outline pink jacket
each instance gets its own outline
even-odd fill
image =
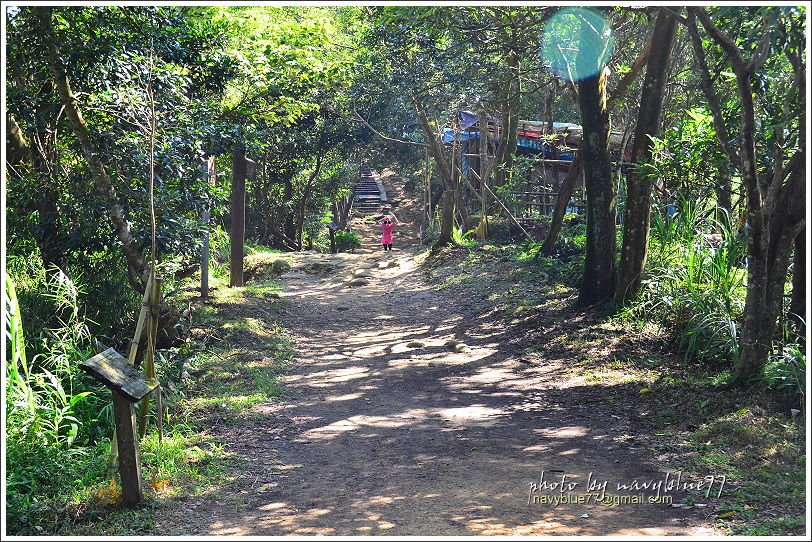
[[[389,224],[380,224],[383,233],[381,239],[381,244],[392,244],[393,240],[392,231],[396,224],[391,223]]]

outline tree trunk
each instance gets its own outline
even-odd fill
[[[748,280],[743,323],[740,335],[740,355],[735,365],[736,378],[746,380],[759,374],[772,349],[772,344],[778,328],[778,320],[783,311],[783,297],[792,247],[804,226],[805,176],[804,168],[800,166],[791,173],[787,185],[779,192],[774,210],[781,210],[772,214],[766,209],[760,209],[759,214],[764,213],[768,218],[760,235],[755,238],[751,227],[751,234],[748,240]]]
[[[31,144],[25,136],[13,115],[9,113],[6,120],[7,130],[6,148],[7,152],[6,164],[14,166],[26,164],[32,168],[33,173],[38,179],[39,189],[31,194],[33,201],[33,208],[37,211],[38,219],[37,228],[32,234],[36,239],[45,268],[54,265],[61,267],[64,256],[64,249],[61,245],[60,232],[59,192],[54,179],[53,153],[47,151],[54,148],[53,130],[42,122],[37,123],[37,132],[33,139],[37,143]],[[39,107],[37,113],[38,118],[46,107]],[[46,85],[48,92],[53,90],[52,85]]]
[[[687,16],[685,25],[691,40],[698,69],[700,85],[710,108],[714,127],[718,140],[728,156],[731,164],[737,164],[740,160],[732,137],[728,135],[727,127],[724,121],[721,102],[713,87],[713,80],[707,62],[701,39],[697,31],[695,14],[693,10],[689,10]]]
[[[720,179],[715,187],[715,190],[717,205],[719,209],[724,209],[728,216],[732,216],[733,205],[732,204],[732,182],[728,174],[724,178]],[[721,212],[717,218],[718,221],[722,221]]]
[[[320,173],[325,152],[324,147],[327,129],[327,121],[324,120],[321,128],[318,145],[316,152],[316,164],[313,172],[309,177],[306,183],[303,193],[299,208],[298,218],[296,231],[297,233],[297,246],[300,251],[303,247],[303,230],[305,218],[306,205],[311,193],[312,187],[316,179]]]
[[[549,257],[554,255],[557,239],[561,229],[566,210],[576,184],[582,173],[581,160],[581,155],[580,150],[577,152],[568,172],[564,179],[560,184],[558,193],[550,224],[550,229],[541,249],[542,254]]]
[[[783,310],[783,294],[791,248],[797,236],[805,226],[805,141],[800,138],[800,145],[785,168],[782,160],[777,160],[770,176],[760,180],[757,171],[755,136],[755,118],[751,78],[765,58],[769,48],[768,34],[763,40],[756,57],[746,60],[737,45],[716,26],[703,8],[691,7],[689,13],[698,19],[711,37],[727,54],[736,76],[737,90],[741,106],[740,152],[742,183],[746,188],[748,236],[748,275],[743,322],[740,333],[740,352],[734,368],[736,379],[747,381],[759,374],[771,350],[777,326],[777,321]],[[803,104],[804,96],[805,70],[796,66],[795,83],[799,89],[799,101]],[[805,107],[797,110],[802,126]]]
[[[710,72],[701,40],[697,31],[695,14],[689,10],[685,24],[689,34],[698,68],[700,85],[710,108],[714,127],[717,138],[728,157],[728,167],[724,168],[723,175],[715,188],[717,205],[720,209],[725,209],[730,216],[733,210],[732,199],[732,188],[731,171],[740,160],[732,138],[728,134],[723,115],[721,103],[717,94],[713,88],[713,79]],[[717,220],[721,219],[717,215]]]
[[[796,237],[794,244],[792,285],[791,299],[789,308],[790,316],[790,320],[793,324],[795,328],[795,333],[798,338],[805,336],[806,300],[806,261],[805,228]]]
[[[639,290],[646,262],[650,222],[652,187],[651,179],[637,170],[637,165],[649,161],[652,153],[652,142],[650,138],[658,133],[663,95],[667,77],[667,70],[676,28],[676,20],[669,10],[660,10],[655,25],[654,34],[657,38],[651,45],[647,70],[642,93],[631,158],[634,168],[627,177],[627,197],[623,239],[617,284],[615,290],[615,303],[622,304],[635,297]]]
[[[495,168],[493,186],[502,186],[506,181],[508,172],[512,169],[513,157],[516,151],[518,134],[519,103],[521,99],[520,68],[520,59],[514,51],[510,51],[506,56],[507,68],[507,81],[504,106],[502,113],[502,128],[501,141],[495,152],[494,163]]]
[[[7,129],[6,138],[6,160],[8,164],[15,165],[19,163],[29,163],[32,159],[32,151],[29,143],[15,119],[12,113],[8,113],[6,120]]]
[[[146,283],[148,271],[141,251],[131,232],[123,210],[118,200],[114,186],[101,160],[101,155],[92,138],[79,108],[78,101],[72,90],[61,59],[62,55],[57,46],[57,41],[53,30],[50,7],[36,7],[35,11],[42,24],[50,67],[54,79],[54,83],[65,109],[65,112],[71,123],[72,129],[81,146],[82,153],[92,173],[96,186],[106,203],[109,216],[128,263],[128,275],[135,290],[142,292]],[[135,277],[140,277],[141,283],[137,281]]]
[[[451,243],[453,239],[454,219],[455,208],[456,204],[455,191],[445,190],[442,199],[442,212],[440,234],[434,246],[437,247],[443,246]]]
[[[609,299],[613,293],[616,280],[615,258],[616,250],[616,184],[612,175],[608,148],[609,116],[606,106],[606,83],[607,71],[604,67],[597,75],[587,77],[578,82],[578,94],[583,130],[581,149],[587,204],[586,251],[583,278],[579,293],[579,305],[589,306]]]
[[[552,134],[554,126],[553,102],[558,86],[555,82],[555,79],[551,79],[546,92],[544,102],[544,119],[546,122],[546,130],[548,135]]]
[[[422,129],[427,142],[429,151],[437,165],[443,184],[443,213],[440,234],[434,246],[439,247],[451,243],[453,238],[454,214],[457,186],[455,182],[455,177],[452,172],[453,163],[448,162],[442,145],[438,140],[429,123],[428,118],[422,105],[416,97],[412,96],[412,100]]]

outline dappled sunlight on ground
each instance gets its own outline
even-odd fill
[[[472,303],[443,294],[423,280],[415,259],[401,249],[390,255],[375,251],[370,240],[354,254],[298,254],[284,280],[282,320],[292,332],[297,356],[289,372],[280,379],[286,390],[285,402],[268,409],[266,417],[221,430],[229,448],[247,459],[243,481],[233,505],[198,508],[196,533],[216,536],[319,535],[548,535],[693,534],[713,531],[697,528],[705,520],[694,513],[661,504],[611,507],[595,503],[529,504],[529,490],[545,471],[585,483],[590,471],[618,481],[659,475],[648,463],[646,451],[624,439],[629,421],[605,408],[629,394],[631,384],[574,379],[568,370],[579,352],[564,349],[551,356],[521,350],[522,334],[482,316]],[[371,271],[357,286],[350,285],[360,269]]]

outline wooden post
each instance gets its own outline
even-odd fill
[[[335,232],[337,228],[334,224],[328,224],[328,230],[330,245],[330,254],[337,254],[337,248],[335,238]]]
[[[203,237],[202,246],[201,279],[201,298],[208,298],[209,280],[209,239],[208,226],[210,222],[210,206],[207,204],[202,213],[202,222],[206,229]],[[214,186],[216,182],[216,167],[215,156],[211,155],[204,163],[204,173],[208,178],[208,182],[210,187]]]
[[[119,459],[119,471],[121,480],[123,504],[131,507],[137,505],[143,498],[143,491],[141,481],[141,471],[139,449],[139,444],[136,432],[135,414],[133,403],[114,390],[112,396],[116,435]]]
[[[151,270],[144,293],[134,336],[130,343],[128,358],[128,362],[134,366],[136,359],[140,340],[146,320],[150,297],[153,289],[152,285],[154,276]],[[111,452],[108,465],[108,472],[112,475],[114,465],[118,456],[118,448],[115,428],[114,435],[111,447]]]
[[[245,227],[245,185],[247,170],[247,164],[243,147],[235,146],[233,153],[232,182],[231,209],[231,224],[230,237],[231,241],[230,264],[230,287],[236,287],[243,286],[244,281],[243,274],[244,243]]]
[[[130,507],[137,505],[143,498],[138,438],[133,403],[138,401],[154,390],[158,384],[155,379],[147,379],[119,353],[110,348],[80,363],[80,367],[93,376],[111,390],[115,424],[115,441],[118,449],[119,469],[121,480],[123,504]]]

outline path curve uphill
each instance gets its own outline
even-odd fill
[[[411,251],[401,248],[386,254],[370,243],[355,254],[299,254],[284,280],[284,321],[296,346],[296,359],[283,379],[285,398],[260,417],[225,429],[217,436],[250,467],[230,489],[239,499],[226,495],[186,510],[183,524],[164,525],[166,533],[183,529],[185,534],[232,535],[709,535],[715,532],[700,510],[629,501],[616,506],[585,501],[591,472],[593,482],[607,481],[606,495],[617,494],[615,483],[663,479],[644,454],[618,437],[625,421],[615,414],[612,395],[587,398],[571,391],[557,378],[556,363],[531,367],[519,361],[520,356],[498,340],[503,330],[483,324],[474,310],[428,285]],[[570,488],[556,486],[565,476]],[[570,498],[555,506],[554,496]]]

